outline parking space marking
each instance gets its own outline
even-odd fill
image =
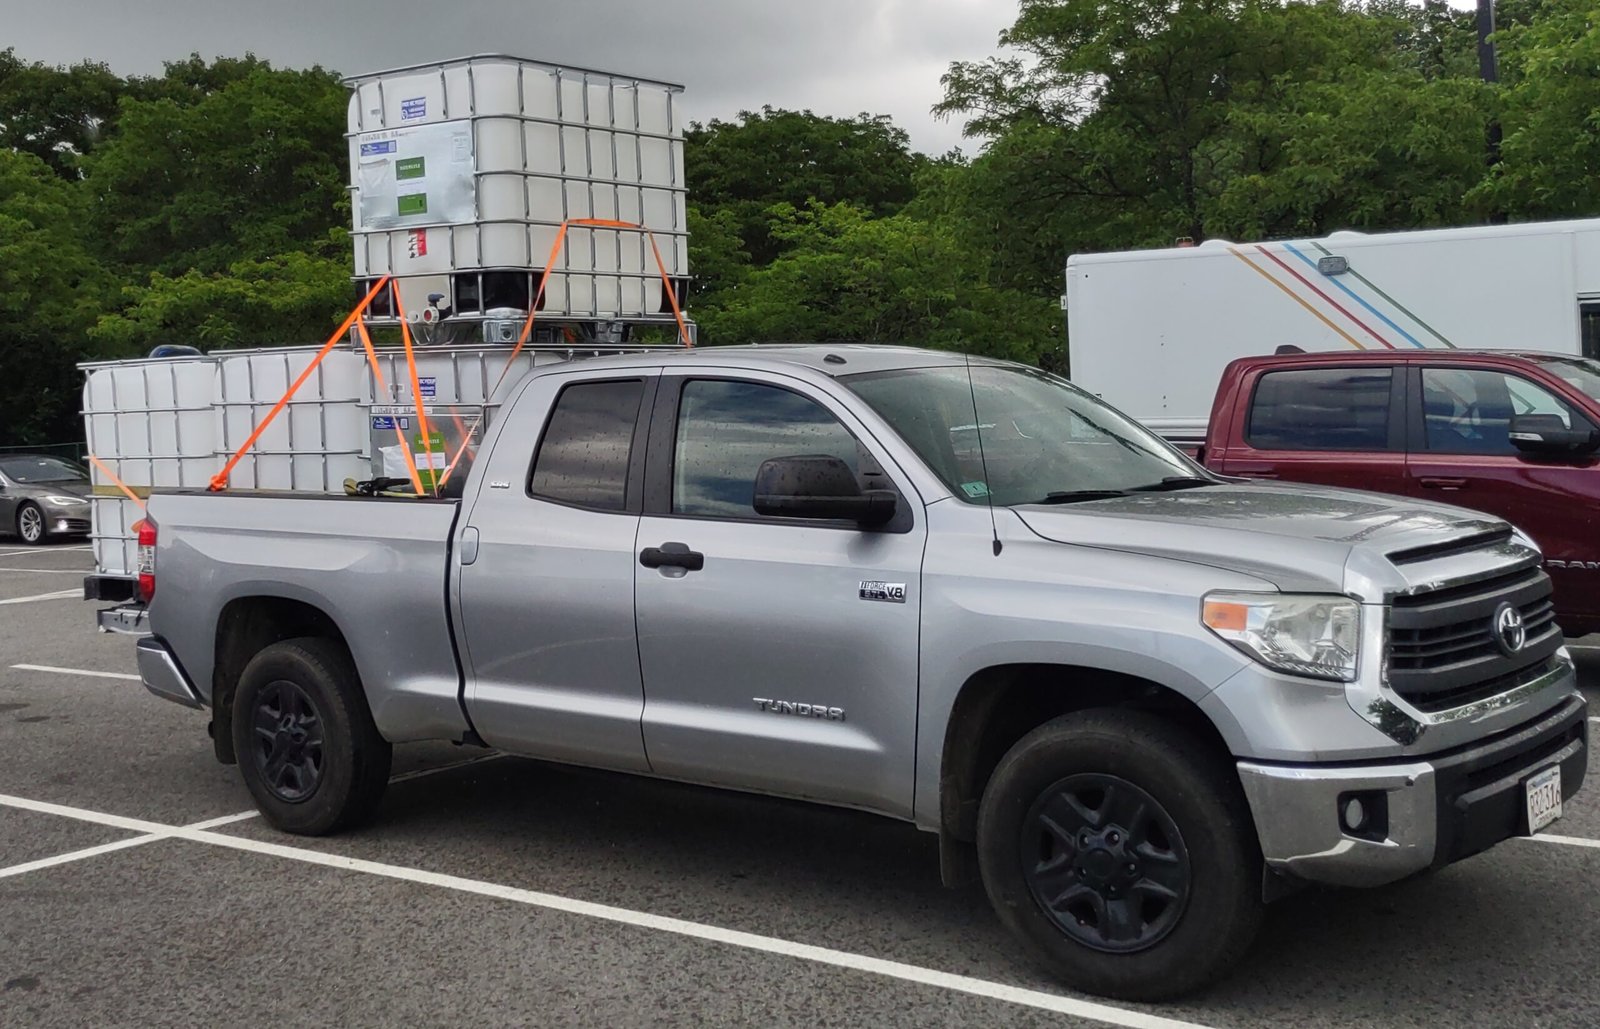
[[[160,840],[173,838],[175,834],[171,829],[158,832],[152,832],[118,841],[53,856],[0,869],[0,878],[6,878],[42,869],[78,861]],[[185,830],[206,830],[237,822],[256,815],[254,811],[216,818],[181,828]]]
[[[326,853],[310,849],[225,835],[193,827],[180,827],[0,794],[1,805],[147,833],[151,838],[171,838],[511,902],[859,972],[1076,1017],[1130,1029],[1207,1029],[1204,1025],[894,961],[628,909],[440,873]]]
[[[10,605],[58,599],[64,599],[70,597],[81,597],[82,593],[81,589],[67,590],[25,597],[4,599],[0,599],[0,605]]]
[[[85,546],[69,547],[31,548],[6,550],[0,550],[0,557],[32,556],[59,553],[89,551],[91,547]]]
[[[1554,843],[1563,845],[1594,849],[1600,849],[1600,840],[1551,834],[1540,833],[1526,838],[1540,842]]]
[[[121,680],[140,681],[140,675],[128,673],[120,673],[28,664],[15,664],[9,667],[15,670],[30,671],[64,675],[104,678]]]
[[[50,574],[73,575],[81,576],[85,574],[84,570],[78,569],[54,569],[7,567],[0,567],[0,572],[15,572],[29,574]]]

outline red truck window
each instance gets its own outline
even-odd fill
[[[1437,453],[1511,455],[1519,453],[1509,440],[1511,417],[1536,419],[1551,427],[1570,428],[1586,426],[1586,421],[1545,388],[1519,376],[1493,370],[1443,367],[1421,369],[1426,450]]]
[[[1264,373],[1254,391],[1245,438],[1250,445],[1260,450],[1331,451],[1389,451],[1393,376],[1391,367],[1355,367],[1294,369]]]

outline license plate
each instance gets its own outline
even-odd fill
[[[1562,793],[1560,767],[1555,766],[1537,774],[1528,780],[1525,786],[1529,833],[1535,833],[1562,816]]]

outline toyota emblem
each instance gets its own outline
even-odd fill
[[[1518,608],[1507,602],[1501,604],[1493,617],[1492,630],[1499,647],[1508,656],[1516,654],[1525,646],[1527,634],[1522,615]]]

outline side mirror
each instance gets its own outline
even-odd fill
[[[754,509],[763,516],[816,519],[847,519],[868,527],[883,525],[895,515],[898,496],[891,490],[863,490],[845,462],[834,456],[809,455],[771,459],[761,465],[755,480]]]
[[[1586,426],[1581,428],[1568,428],[1558,415],[1522,415],[1512,417],[1509,434],[1510,442],[1521,451],[1530,454],[1578,456],[1591,453],[1600,447],[1600,432]]]

